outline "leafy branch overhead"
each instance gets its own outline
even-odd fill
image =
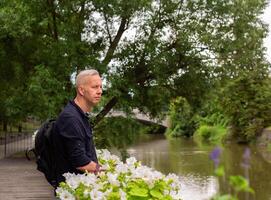
[[[1,118],[12,118],[13,112],[9,102],[16,102],[21,118],[25,115],[36,115],[31,107],[35,104],[35,93],[31,88],[40,87],[42,95],[49,97],[55,104],[40,103],[40,108],[44,113],[38,117],[43,118],[47,116],[57,114],[66,101],[73,96],[73,85],[71,75],[84,68],[94,67],[100,71],[105,79],[105,96],[109,98],[115,96],[119,98],[119,107],[128,110],[136,107],[155,116],[168,109],[169,101],[178,96],[186,98],[193,108],[199,107],[205,95],[217,80],[226,81],[248,71],[256,72],[264,77],[268,72],[268,65],[264,57],[264,50],[262,44],[262,40],[267,34],[265,25],[260,21],[259,17],[268,2],[263,0],[241,1],[187,1],[165,0],[89,0],[57,1],[53,0],[43,1],[39,0],[35,1],[3,0],[0,4],[0,69],[2,94],[0,99],[1,105],[10,105],[0,108]],[[37,76],[44,75],[37,70],[42,70],[48,74],[45,78],[55,81],[53,88],[41,87]],[[17,98],[28,96],[24,103]]]

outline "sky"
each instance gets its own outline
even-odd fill
[[[263,21],[269,25],[269,33],[267,37],[267,38],[264,39],[264,45],[267,49],[267,59],[268,59],[270,63],[271,61],[271,0],[269,0],[269,4],[267,8],[266,8],[264,13],[262,17]]]

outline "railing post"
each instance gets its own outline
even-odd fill
[[[7,131],[5,131],[5,137],[4,150],[4,157],[6,157],[7,151]]]

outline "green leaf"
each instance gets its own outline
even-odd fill
[[[144,197],[148,197],[148,190],[144,188],[141,188],[136,187],[132,188],[129,192],[130,195],[135,196]]]
[[[242,191],[252,193],[254,193],[254,190],[250,187],[248,182],[247,179],[246,179],[242,176],[230,176],[230,185],[232,185],[235,191],[239,192]]]
[[[152,196],[158,199],[163,199],[164,195],[158,190],[151,190],[150,192],[151,196]]]
[[[219,166],[215,171],[215,175],[219,177],[223,177],[225,174],[224,167],[223,166]]]
[[[119,200],[120,198],[120,194],[117,192],[112,192],[108,195],[107,199],[110,200]]]
[[[217,196],[211,199],[214,200],[238,200],[238,199],[228,194],[225,195]]]

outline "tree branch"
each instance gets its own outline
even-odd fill
[[[108,18],[104,12],[103,11],[103,15],[105,20],[106,30],[109,38],[110,46],[112,43],[112,36],[111,36],[108,24]]]
[[[57,41],[58,41],[58,33],[56,19],[57,16],[56,15],[54,4],[53,0],[47,0],[48,6],[49,4],[49,9],[52,16],[53,22],[52,34],[54,39]]]
[[[129,18],[127,17],[122,17],[120,25],[117,33],[114,39],[111,43],[104,59],[102,62],[105,66],[106,65],[110,62],[113,57],[113,55],[121,38],[121,37],[126,29],[127,24],[129,20]]]

